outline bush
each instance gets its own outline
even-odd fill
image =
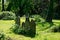
[[[13,25],[10,29],[11,31],[17,34],[23,34],[24,30],[23,31],[22,27],[18,27],[18,25],[14,24],[16,25]]]
[[[41,21],[41,23],[46,21],[44,20],[46,19],[44,19],[39,15],[34,15],[34,18],[36,23],[40,23]]]
[[[51,31],[54,32],[60,32],[60,25],[58,26],[53,27]]]
[[[26,31],[21,27],[18,27],[18,25],[13,25],[10,29],[11,31],[17,34],[21,34],[26,35]]]
[[[5,11],[6,12],[1,12],[0,15],[0,20],[13,20],[15,18],[15,14],[14,13]]]
[[[10,31],[16,32],[17,31],[19,27],[17,25],[13,25],[10,29],[12,30]]]
[[[8,36],[5,35],[3,31],[0,31],[0,40],[12,40],[12,38]]]
[[[0,40],[4,40],[5,38],[5,34],[2,32],[0,32]]]

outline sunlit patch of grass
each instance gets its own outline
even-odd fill
[[[60,25],[60,20],[51,20],[55,23],[53,24]]]
[[[4,20],[0,20],[0,30],[4,31],[5,33],[8,29],[9,31],[9,29],[14,23],[14,21],[12,20],[6,20],[8,21]]]

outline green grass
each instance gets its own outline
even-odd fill
[[[8,36],[11,37],[13,40],[60,40],[60,33],[51,33],[51,32],[46,32],[46,31],[43,31],[41,30],[42,29],[42,24],[39,24],[36,26],[36,36],[34,38],[28,37],[22,35],[15,34],[14,33],[10,31],[10,29],[12,27],[12,25],[14,25],[14,20],[0,20],[0,31],[3,31],[4,33],[8,37]],[[60,22],[59,23],[56,23],[58,20],[56,20],[55,21],[53,20],[54,24],[60,24]],[[26,20],[23,20],[23,18],[21,19],[21,23]],[[46,26],[48,25],[48,23],[47,24],[44,24]],[[59,21],[60,21],[60,20]],[[44,28],[44,27],[43,28]]]

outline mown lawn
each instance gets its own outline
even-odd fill
[[[12,40],[60,40],[60,33],[51,33],[51,32],[41,31],[41,29],[40,26],[38,27],[38,26],[36,26],[36,36],[34,38],[28,37],[22,35],[15,34],[14,33],[10,31],[10,28],[12,27],[12,25],[14,25],[14,20],[0,20],[0,31],[3,31],[3,32],[6,35],[7,38],[8,36],[12,38]],[[53,22],[55,22],[54,24],[57,24],[58,25],[60,24],[60,22],[56,23],[58,20],[55,20],[55,21],[53,20]],[[21,19],[21,21],[25,21]],[[60,21],[60,20],[59,20]]]

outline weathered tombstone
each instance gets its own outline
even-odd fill
[[[30,23],[29,18],[26,18],[25,25],[25,30],[27,33],[30,29]]]
[[[27,16],[25,23],[23,21],[22,25],[22,28],[26,34],[29,34],[30,26],[30,22],[28,17]]]
[[[30,31],[32,36],[35,36],[36,32],[36,24],[34,20],[31,20],[30,25]]]

